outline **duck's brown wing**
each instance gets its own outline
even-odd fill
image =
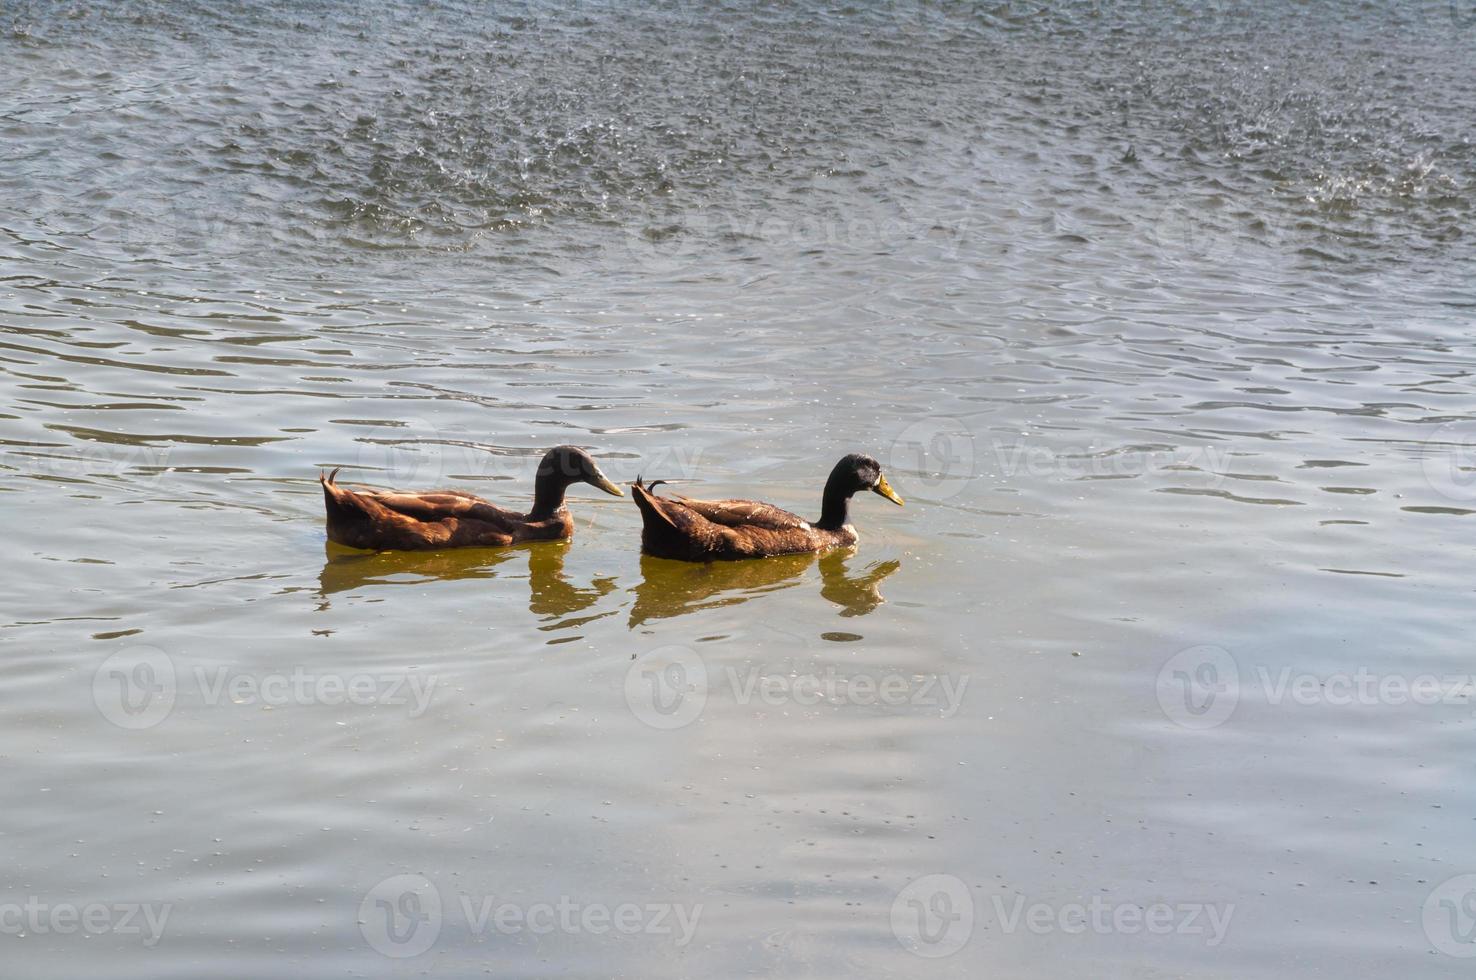
[[[483,499],[462,491],[444,490],[417,492],[374,490],[352,491],[372,499],[391,510],[422,521],[439,521],[449,517],[468,518],[494,523],[503,523],[511,527],[522,515],[493,504]]]
[[[810,529],[809,523],[797,515],[765,502],[740,499],[702,500],[673,495],[670,499],[701,515],[708,520],[727,527],[759,527],[773,530]]]
[[[690,561],[732,560],[816,550],[829,540],[795,515],[761,502],[739,500],[709,501],[656,497],[637,480],[632,494],[643,515],[642,547],[647,554]]]
[[[351,547],[378,550],[423,550],[457,547],[506,545],[513,542],[520,516],[463,492],[443,491],[412,493],[385,491],[355,491],[335,484],[336,471],[320,478],[324,494],[329,540]]]

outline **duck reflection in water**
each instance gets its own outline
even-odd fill
[[[822,582],[821,596],[842,608],[839,615],[847,617],[866,615],[885,602],[879,587],[880,583],[900,568],[900,559],[872,563],[860,574],[851,577],[847,563],[855,554],[854,550],[831,552],[820,557],[819,565]]]
[[[528,549],[528,565],[530,590],[529,611],[546,620],[558,620],[557,626],[572,626],[598,618],[606,613],[570,621],[564,618],[589,608],[614,590],[616,581],[614,577],[599,577],[592,579],[589,587],[578,586],[569,581],[564,572],[564,558],[571,545],[564,541],[533,544]]]
[[[634,588],[635,598],[628,625],[633,628],[651,620],[674,617],[704,609],[735,605],[764,594],[802,584],[805,572],[818,561],[816,553],[802,553],[753,560],[699,564],[641,555],[642,582]],[[885,601],[880,592],[880,583],[900,567],[898,559],[871,564],[862,574],[851,576],[847,563],[856,555],[854,549],[838,549],[818,556],[822,597],[841,607],[840,616],[865,616]]]
[[[495,577],[495,567],[512,559],[515,551],[507,549],[461,549],[436,552],[401,552],[387,551],[371,552],[347,548],[330,542],[325,544],[325,562],[319,574],[319,593],[327,608],[327,596],[370,586],[417,585],[437,580],[488,579]]]
[[[325,546],[325,562],[319,576],[320,609],[329,608],[329,595],[374,586],[419,585],[436,580],[487,579],[498,577],[499,568],[525,552],[527,556],[530,613],[545,620],[560,619],[588,608],[615,589],[614,578],[595,578],[589,587],[576,586],[564,575],[564,559],[570,545],[563,541],[538,542],[514,549],[456,549],[438,552],[364,552],[329,543]],[[511,566],[499,570],[509,572]]]

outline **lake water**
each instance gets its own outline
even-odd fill
[[[0,1],[0,516],[8,553],[0,634],[0,960],[11,977],[509,976],[1469,977],[1476,922],[1471,546],[1476,508],[1476,250],[1476,8],[1454,3],[1167,2],[751,4],[26,2]],[[588,447],[612,479],[669,478],[691,496],[758,496],[813,516],[828,468],[847,451],[876,455],[908,506],[858,498],[856,552],[703,568],[641,558],[636,507],[580,486],[571,544],[418,555],[354,553],[325,544],[318,471],[377,486],[464,488],[507,503],[528,499],[537,456],[560,442]]]

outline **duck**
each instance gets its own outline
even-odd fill
[[[746,499],[698,500],[677,495],[657,496],[653,491],[660,480],[647,485],[638,476],[631,493],[643,520],[642,551],[651,556],[694,562],[737,560],[819,551],[855,545],[860,537],[847,519],[850,499],[857,492],[870,490],[902,507],[903,499],[891,488],[874,457],[851,453],[836,463],[825,484],[820,518],[812,523],[772,504]]]
[[[617,497],[625,493],[605,476],[587,452],[575,446],[557,446],[544,455],[536,471],[533,506],[526,513],[504,508],[458,489],[414,492],[348,489],[335,482],[339,469],[320,475],[326,510],[328,540],[347,547],[372,550],[434,550],[469,547],[498,547],[528,541],[570,539],[574,531],[573,521],[564,503],[566,489],[576,483],[587,483]]]

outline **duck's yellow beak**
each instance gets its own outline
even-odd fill
[[[612,495],[619,496],[625,496],[622,490],[602,474],[597,474],[595,478],[590,481],[592,485]]]
[[[899,506],[903,506],[905,501],[892,489],[884,476],[881,476],[876,485],[872,488],[874,492],[888,499]]]

